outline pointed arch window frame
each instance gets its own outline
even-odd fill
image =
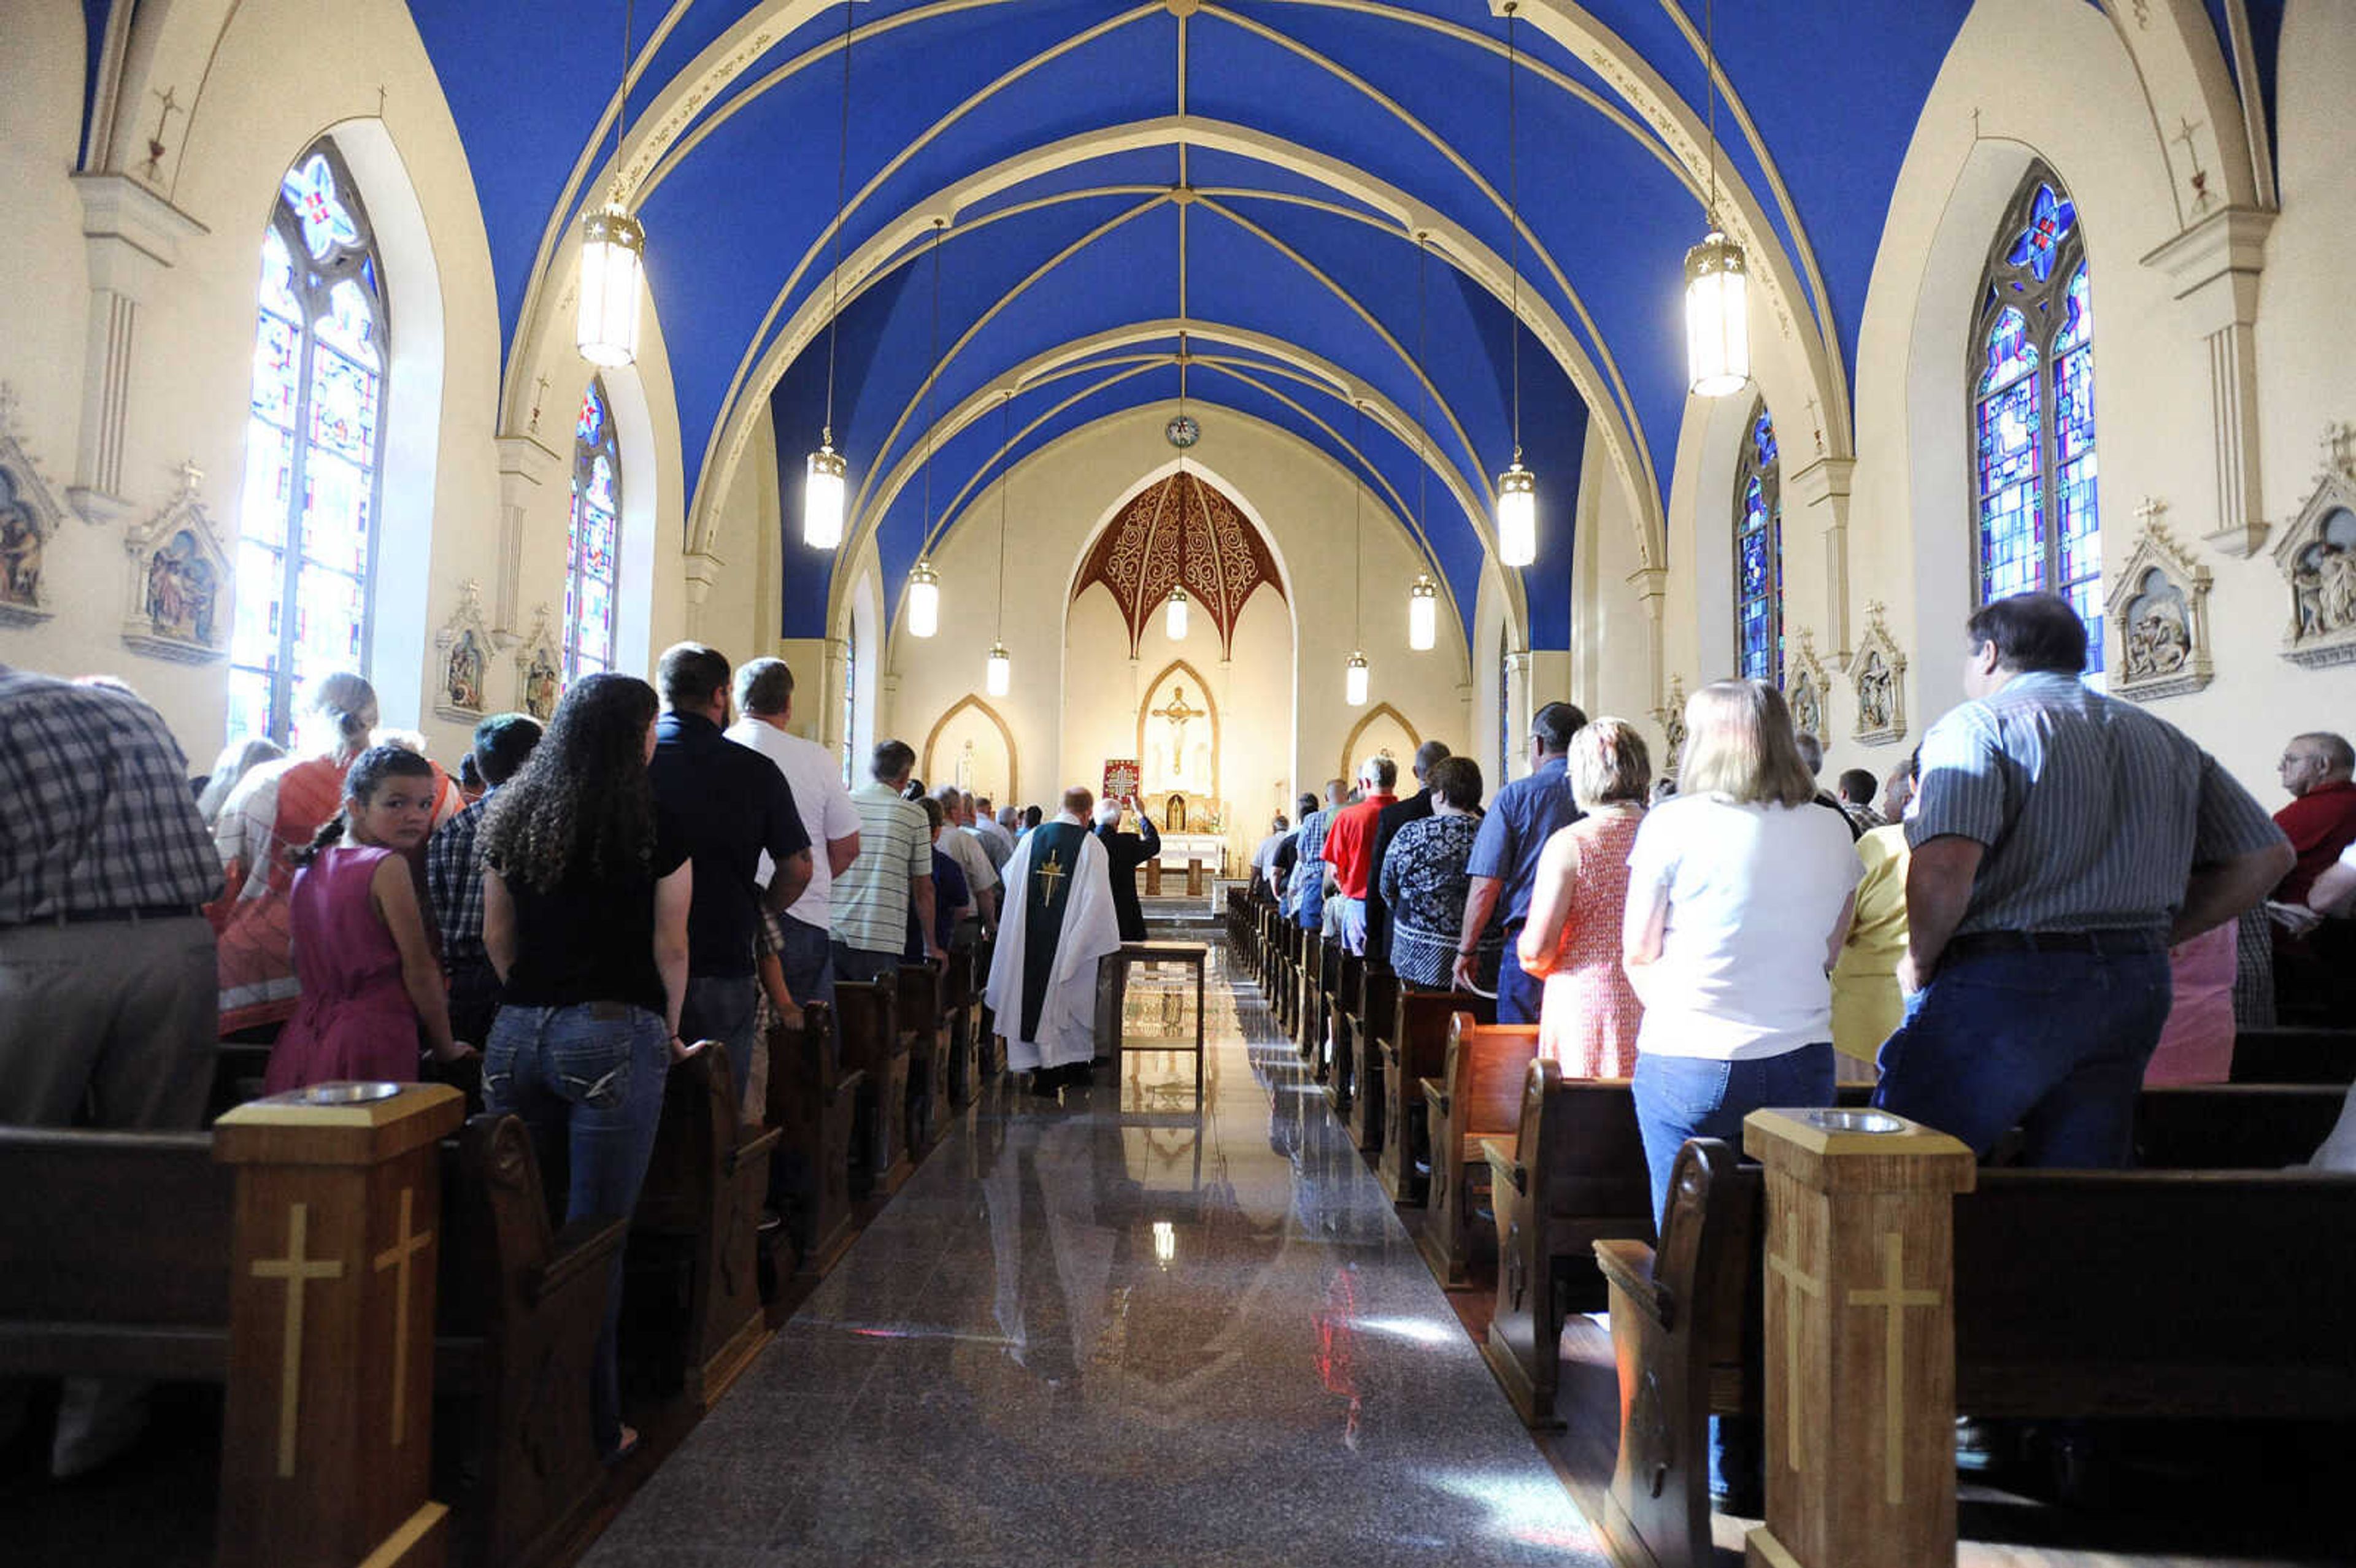
[[[618,636],[620,568],[626,476],[611,395],[599,374],[589,379],[576,417],[569,517],[564,618],[561,646],[564,679],[568,685],[584,674],[614,669]],[[607,570],[599,578],[589,570],[583,549],[583,507],[593,495],[595,464],[601,457],[608,464],[611,537],[607,552]],[[592,578],[604,581],[607,594],[605,646],[596,653],[596,669],[584,670],[580,608]],[[594,437],[586,429],[588,412],[594,404],[599,416]]]
[[[367,677],[372,659],[390,392],[393,317],[375,229],[350,169],[331,136],[321,136],[291,164],[282,178],[264,229],[255,318],[254,378],[249,388],[226,728],[230,736],[264,736],[290,745],[297,686],[329,670],[299,671],[306,571],[356,581],[358,606],[348,656],[333,662]],[[359,466],[354,452],[365,456],[363,516],[357,573],[306,557],[306,516],[313,507],[313,464],[322,456]],[[343,439],[341,453],[331,450],[316,401],[323,352],[373,377],[373,387],[360,406],[371,421],[358,440]],[[262,376],[275,347],[285,347],[273,328],[293,328],[292,400],[281,402],[283,419],[264,411]],[[336,319],[337,291],[348,283],[361,295],[369,314],[363,333],[341,342],[321,327]],[[261,677],[263,709],[257,725],[240,701],[241,677],[249,688]],[[259,590],[276,609],[275,624],[258,630],[251,623]],[[263,461],[265,430],[284,441],[284,461]],[[269,575],[247,579],[257,550],[274,556]],[[275,517],[277,543],[253,535],[255,521]],[[254,488],[284,475],[284,494],[270,498]],[[274,275],[273,239],[288,259],[283,284]],[[368,365],[354,349],[372,348],[376,363]]]
[[[1971,567],[1975,604],[2020,591],[2052,591],[2071,600],[2088,628],[2087,677],[2099,679],[2105,667],[2098,438],[2093,406],[2094,338],[2091,272],[2082,220],[2067,187],[2048,164],[2033,160],[1998,223],[1981,273],[1964,364],[1967,493],[1972,496]],[[2007,328],[2008,315],[2019,317],[2017,336]]]
[[[1739,675],[1781,687],[1785,668],[1782,497],[1780,490],[1780,448],[1770,411],[1762,398],[1755,398],[1743,427],[1732,488],[1733,625]],[[1764,580],[1754,591],[1749,583],[1745,566],[1749,542],[1754,535],[1762,539]],[[1764,637],[1754,650],[1750,634],[1753,606],[1759,610]]]

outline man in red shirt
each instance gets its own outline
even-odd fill
[[[2272,902],[2303,904],[2316,878],[2356,838],[2356,749],[2336,732],[2307,732],[2292,738],[2278,763],[2281,784],[2294,798],[2274,816],[2289,839],[2297,859],[2271,896]],[[2278,925],[2274,932],[2277,1009],[2283,1021],[2347,1022],[2356,1006],[2349,972],[2356,956],[2356,944],[2346,923],[2328,922],[2307,937]]]
[[[1397,763],[1392,758],[1378,755],[1364,763],[1359,775],[1365,798],[1337,814],[1327,831],[1323,854],[1335,873],[1343,940],[1349,953],[1363,955],[1366,947],[1365,901],[1370,880],[1377,869],[1372,862],[1379,811],[1396,800]]]

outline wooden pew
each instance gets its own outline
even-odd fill
[[[905,1108],[910,1071],[909,1047],[897,1024],[895,983],[838,981],[836,987],[836,1019],[843,1068],[862,1073],[858,1118],[861,1154],[852,1166],[851,1193],[855,1200],[892,1194],[906,1179],[913,1168],[905,1139]]]
[[[2334,1085],[2259,1083],[2145,1088],[2139,1095],[2136,1126],[2136,1164],[2145,1168],[2185,1169],[2259,1169],[2304,1165],[2331,1131],[2344,1104],[2348,1091]]]
[[[1650,1181],[1628,1080],[1566,1080],[1555,1061],[1537,1058],[1526,1069],[1517,1131],[1511,1136],[1483,1138],[1500,1262],[1493,1313],[1483,1349],[1493,1370],[1526,1424],[1550,1424],[1558,1378],[1560,1336],[1566,1314],[1602,1307],[1606,1290],[1593,1259],[1593,1244],[1606,1239],[1654,1240]]]
[[[1338,1118],[1347,1123],[1353,1099],[1353,1037],[1358,1027],[1367,959],[1344,950],[1338,953],[1333,994],[1329,1006],[1329,1027],[1324,1039],[1320,1063],[1325,1095]]]
[[[817,1001],[804,1006],[802,1025],[798,1030],[777,1023],[769,1030],[770,1065],[766,1118],[782,1136],[773,1157],[772,1190],[783,1200],[801,1274],[816,1276],[830,1269],[853,1239],[849,1185],[855,1119],[864,1074],[841,1061],[832,1005]]]
[[[1425,1200],[1430,1147],[1421,1080],[1440,1077],[1444,1070],[1451,1018],[1458,1011],[1468,1012],[1478,1024],[1494,1023],[1494,998],[1399,985],[1393,1004],[1389,1031],[1376,1033],[1385,1132],[1377,1162],[1377,1178],[1395,1204],[1420,1206]]]
[[[680,1388],[700,1412],[709,1410],[764,1344],[766,1327],[758,1282],[758,1236],[768,1191],[769,1162],[783,1135],[779,1129],[748,1131],[740,1125],[737,1096],[724,1052],[704,1040],[669,1070],[654,1149],[629,1232],[626,1321],[645,1327],[640,1341],[661,1388]]]
[[[2059,1170],[1982,1168],[1976,1190],[1954,1199],[1955,1410],[1987,1417],[2183,1417],[2341,1420],[2356,1417],[2356,1363],[2346,1353],[2346,1304],[2356,1292],[2356,1175],[2298,1171]],[[1764,1387],[1761,1241],[1766,1214],[1762,1174],[1717,1140],[1693,1140],[1680,1152],[1658,1253],[1633,1241],[1598,1242],[1596,1257],[1612,1286],[1611,1317],[1623,1410],[1617,1463],[1602,1529],[1623,1560],[1672,1568],[1705,1568],[1714,1562],[1708,1517],[1707,1418],[1762,1411]]]
[[[1430,1177],[1419,1245],[1429,1266],[1446,1289],[1464,1288],[1470,1282],[1472,1244],[1482,1228],[1474,1222],[1475,1203],[1485,1188],[1488,1168],[1481,1139],[1512,1133],[1518,1125],[1524,1077],[1537,1051],[1537,1025],[1478,1025],[1469,1013],[1452,1015],[1441,1076],[1421,1080],[1430,1145]]]
[[[577,1547],[591,1520],[605,1474],[591,1426],[590,1381],[614,1264],[625,1243],[626,1219],[594,1217],[556,1228],[528,1133],[518,1118],[486,1115],[473,1118],[442,1151],[444,1192],[455,1200],[444,1206],[434,1358],[436,1440],[454,1450],[459,1533],[472,1562],[527,1566],[560,1559]]]
[[[909,1045],[908,1077],[903,1106],[905,1142],[912,1158],[919,1158],[937,1142],[948,1125],[948,1031],[944,971],[927,963],[902,965],[897,973],[896,1009],[899,1030]]]
[[[2279,1029],[2269,1030],[2244,1030],[2237,1035],[2229,1073],[2235,1083],[2305,1083],[2346,1085],[2356,1081],[2356,1030],[2327,1029]]]
[[[1401,983],[1387,964],[1369,956],[1361,966],[1356,1003],[1350,1010],[1348,1075],[1350,1093],[1346,1119],[1355,1146],[1362,1155],[1377,1157],[1390,1125],[1385,1115],[1387,1084],[1379,1040],[1392,1032]]]
[[[978,1022],[980,1008],[976,948],[952,948],[944,976],[944,1028],[947,1071],[947,1093],[949,1109],[960,1109],[971,1104],[980,1089],[982,1056]]]

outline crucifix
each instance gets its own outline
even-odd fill
[[[150,95],[158,99],[160,103],[159,117],[155,131],[148,141],[148,156],[143,166],[146,178],[152,183],[159,181],[161,176],[160,163],[166,149],[163,138],[169,118],[182,108],[177,102],[176,89],[168,87],[161,91],[151,91]]]
[[[545,392],[550,383],[550,378],[544,371],[539,378],[536,384],[535,400],[530,411],[529,424],[529,433],[536,433],[539,426]]]
[[[1798,1237],[1792,1235],[1783,1254],[1771,1254],[1766,1261],[1771,1273],[1783,1283],[1787,1290],[1783,1315],[1786,1358],[1787,1466],[1794,1471],[1803,1470],[1801,1436],[1800,1360],[1803,1312],[1800,1298],[1816,1299],[1823,1294],[1822,1283],[1803,1270],[1796,1256]]]
[[[388,98],[388,91],[384,83],[380,83],[378,88],[379,102],[377,112],[377,118],[380,120],[384,117],[384,113]]]
[[[1168,773],[1173,778],[1183,774],[1184,767],[1184,738],[1186,726],[1193,718],[1206,715],[1207,709],[1192,707],[1185,698],[1183,685],[1175,685],[1172,699],[1166,707],[1151,710],[1150,716],[1166,719],[1170,729]]]
[[[1884,1232],[1881,1241],[1884,1285],[1874,1290],[1848,1290],[1847,1304],[1851,1307],[1877,1308],[1884,1311],[1884,1490],[1886,1502],[1895,1506],[1904,1501],[1901,1424],[1903,1414],[1905,1328],[1904,1308],[1938,1307],[1943,1299],[1940,1291],[1903,1288],[1904,1261],[1902,1232]]]
[[[1051,855],[1043,865],[1033,874],[1045,886],[1042,896],[1046,901],[1053,902],[1066,871],[1064,867]]]
[[[300,1381],[302,1367],[305,1289],[309,1281],[343,1278],[344,1265],[340,1260],[312,1260],[306,1253],[308,1204],[297,1201],[290,1206],[288,1253],[282,1258],[259,1260],[249,1265],[252,1277],[284,1280],[286,1287],[283,1337],[276,1473],[283,1479],[294,1474]]]
[[[398,1238],[393,1244],[376,1254],[373,1264],[375,1273],[396,1269],[391,1442],[400,1447],[405,1437],[405,1398],[410,1333],[412,1262],[432,1244],[433,1231],[412,1232],[413,1189],[404,1187],[401,1193],[398,1213]]]
[[[2195,211],[2205,211],[2211,198],[2206,187],[2207,174],[2200,165],[2194,133],[2205,126],[2205,122],[2194,123],[2187,117],[2179,116],[2180,130],[2168,140],[2183,143],[2187,151],[2187,160],[2190,166],[2190,180],[2195,198]]]
[[[2158,525],[2158,519],[2169,508],[2164,501],[2150,496],[2144,496],[2133,510],[2147,533],[2153,531]]]

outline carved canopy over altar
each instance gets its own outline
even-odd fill
[[[1183,585],[1196,608],[1217,627],[1223,658],[1230,655],[1235,624],[1245,603],[1263,584],[1281,598],[1284,592],[1269,544],[1233,500],[1190,471],[1181,470],[1134,496],[1098,539],[1080,570],[1072,593],[1075,600],[1095,584],[1104,584],[1119,606],[1135,655],[1146,620],[1161,610],[1173,586]]]

